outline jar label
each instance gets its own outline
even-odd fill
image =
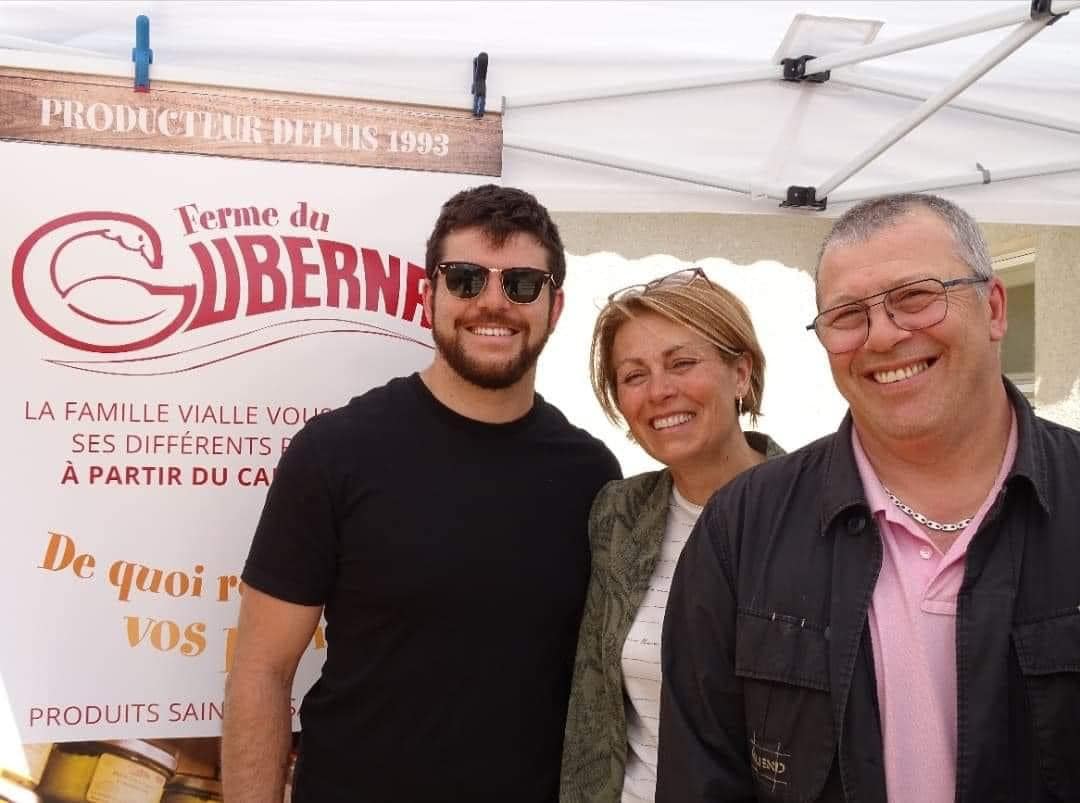
[[[104,753],[100,757],[86,794],[87,803],[157,803],[160,799],[167,779],[163,774],[121,757]]]

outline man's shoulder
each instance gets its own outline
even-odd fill
[[[1066,424],[1032,415],[1030,420],[1034,423],[1027,431],[1030,442],[1025,444],[1021,436],[1013,472],[1025,476],[1048,511],[1058,518],[1073,520],[1080,514],[1080,498],[1075,491],[1077,479],[1080,474],[1080,432]]]
[[[383,384],[372,388],[359,395],[352,398],[349,403],[333,411],[344,418],[367,415],[373,412],[384,411],[412,403],[417,397],[414,386],[420,381],[418,375],[413,375],[395,377]]]
[[[308,420],[297,437],[308,438],[330,445],[342,445],[357,437],[385,433],[394,422],[403,420],[403,408],[410,404],[412,396],[409,386],[411,377],[397,377],[382,385],[372,388],[353,398],[345,405],[321,413]]]
[[[832,433],[787,454],[774,457],[738,475],[713,495],[706,504],[699,523],[713,538],[720,537],[731,544],[729,551],[735,550],[734,544],[748,541],[752,550],[762,549],[777,534],[784,533],[786,538],[799,538],[798,533],[810,532],[819,518],[823,495],[830,472],[830,461],[836,459],[838,433]]]
[[[834,455],[838,433],[830,433],[791,452],[778,454],[739,475],[717,493],[718,497],[726,492],[741,494],[752,489],[756,495],[764,495],[768,498],[790,495],[793,483],[811,482],[820,483]]]
[[[537,394],[539,431],[544,440],[563,448],[575,448],[592,455],[601,461],[615,462],[614,455],[603,441],[582,428],[571,423],[560,409]]]
[[[1032,416],[1037,429],[1049,449],[1054,450],[1055,456],[1059,454],[1065,458],[1080,459],[1080,430],[1060,422],[1036,415]]]

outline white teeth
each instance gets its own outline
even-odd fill
[[[873,377],[876,382],[883,384],[890,384],[904,379],[908,379],[926,370],[929,366],[928,361],[922,361],[902,368],[881,372],[874,372]]]
[[[503,327],[495,327],[480,326],[470,328],[471,332],[478,335],[485,336],[505,337],[513,335],[513,331],[511,329]]]
[[[679,425],[691,420],[695,416],[690,413],[678,413],[661,418],[653,419],[651,423],[652,427],[656,430],[660,430]]]

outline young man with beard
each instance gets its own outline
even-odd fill
[[[490,185],[461,192],[445,204],[427,245],[425,303],[437,349],[432,364],[419,374],[397,378],[308,423],[291,443],[269,492],[246,565],[237,644],[227,688],[223,764],[226,798],[232,803],[280,802],[290,739],[290,695],[296,666],[323,613],[327,622],[327,653],[322,675],[301,703],[301,745],[293,787],[293,803],[553,802],[557,799],[561,745],[578,627],[588,576],[587,516],[594,494],[620,471],[609,449],[568,421],[534,391],[536,361],[562,310],[565,258],[556,226],[531,194]]]
[[[836,433],[742,474],[714,496],[702,514],[674,576],[663,632],[663,681],[657,802],[761,801],[842,801],[868,803],[1050,803],[1080,800],[1080,493],[1080,433],[1037,417],[1023,395],[1002,375],[1001,346],[1007,327],[1005,287],[994,274],[985,238],[969,214],[936,195],[893,195],[860,203],[840,216],[821,249],[816,280],[819,313],[810,325],[827,354],[834,381],[851,410]]]

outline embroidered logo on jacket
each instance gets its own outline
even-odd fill
[[[787,781],[780,779],[787,770],[787,760],[792,754],[783,751],[783,745],[777,740],[775,746],[763,744],[757,741],[756,732],[751,739],[751,767],[756,778],[774,792],[778,785],[787,785]]]

